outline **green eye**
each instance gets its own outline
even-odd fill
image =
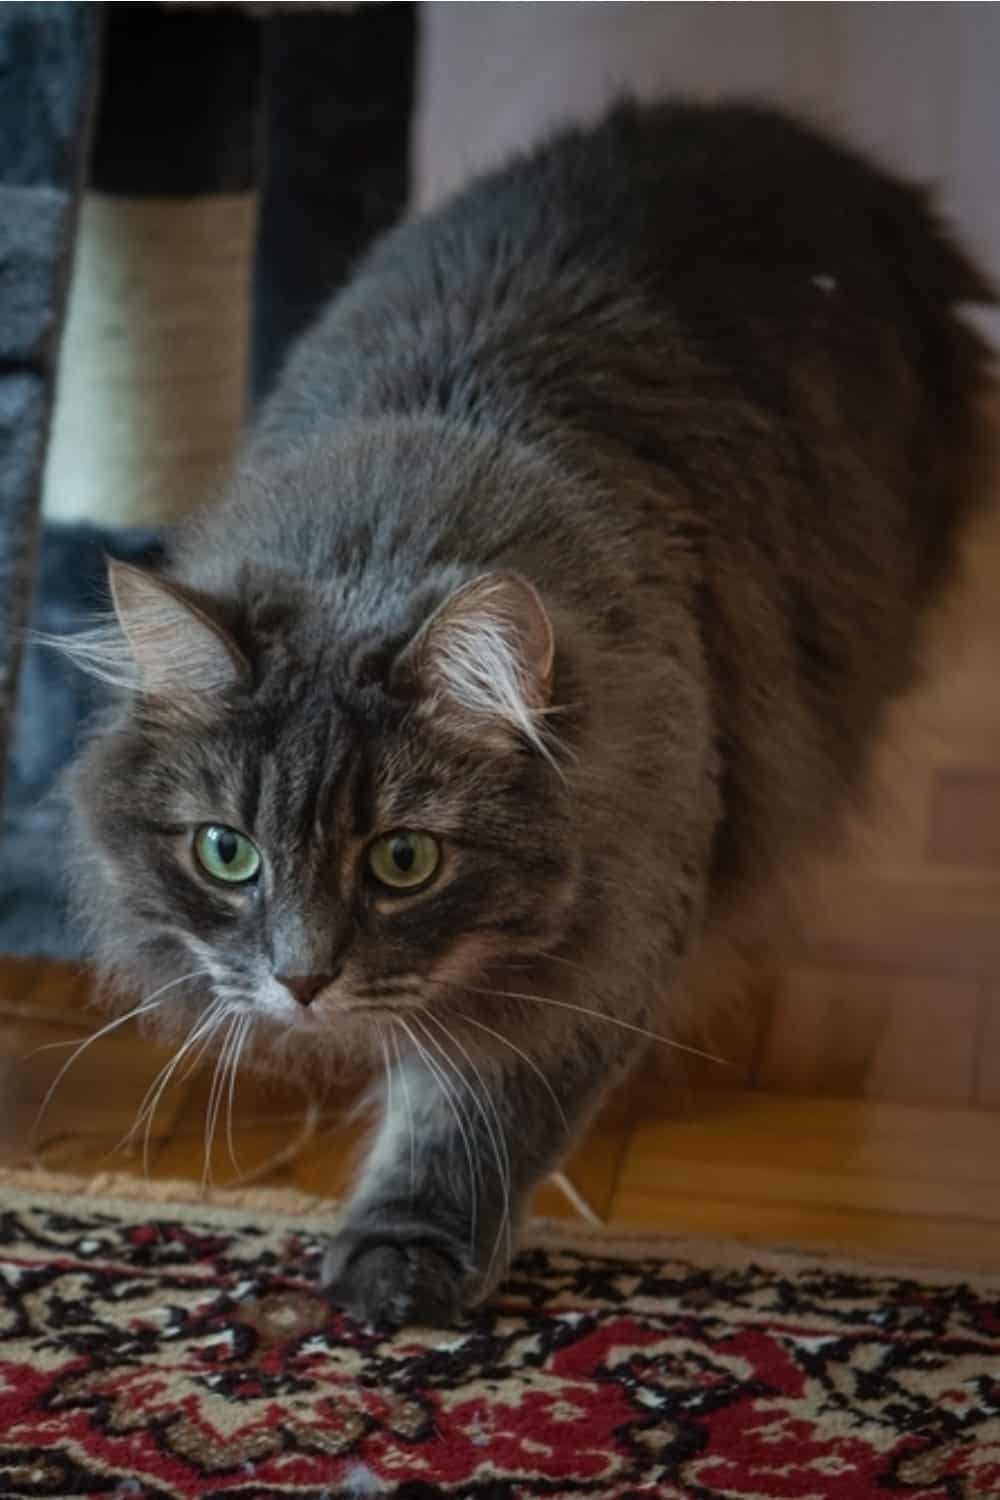
[[[225,825],[205,825],[196,832],[194,844],[195,854],[203,869],[215,879],[232,884],[245,884],[252,880],[260,871],[261,857],[256,845],[241,832]]]
[[[381,838],[372,845],[367,855],[370,871],[381,884],[396,890],[410,890],[425,884],[436,873],[440,860],[440,851],[437,841],[428,834],[400,831]]]

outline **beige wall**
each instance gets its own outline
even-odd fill
[[[991,3],[740,3],[576,4],[432,3],[424,7],[425,42],[421,65],[421,108],[416,139],[416,197],[420,206],[435,201],[476,170],[565,120],[590,118],[624,87],[646,98],[673,91],[696,96],[757,95],[806,109],[819,120],[846,131],[898,168],[938,184],[946,207],[1000,280],[1000,5]]]

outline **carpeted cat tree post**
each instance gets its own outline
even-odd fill
[[[20,645],[29,614],[42,631],[66,631],[104,604],[104,554],[143,560],[159,549],[159,538],[143,533],[39,525],[42,479],[78,210],[85,186],[107,197],[179,199],[257,191],[248,387],[255,401],[268,390],[292,341],[344,279],[357,255],[401,214],[407,200],[417,10],[413,4],[304,6],[10,3],[0,6],[0,807],[0,952],[59,957],[74,955],[74,941],[66,929],[58,875],[61,813],[48,796],[93,702],[78,672],[50,652]]]

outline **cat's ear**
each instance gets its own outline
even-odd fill
[[[140,690],[152,696],[172,699],[198,694],[216,694],[235,687],[249,676],[248,663],[237,646],[201,608],[165,580],[134,566],[113,559],[109,561],[109,585],[114,608],[136,669]]]
[[[400,677],[424,696],[438,701],[471,721],[518,731],[542,749],[541,718],[550,704],[554,655],[554,637],[550,620],[536,589],[523,577],[510,573],[486,574],[459,588],[438,608],[404,652],[397,666]]]

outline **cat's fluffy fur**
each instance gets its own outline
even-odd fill
[[[765,109],[622,106],[594,131],[569,132],[384,240],[297,348],[246,445],[227,498],[182,532],[165,584],[119,568],[113,578],[131,678],[113,719],[85,750],[73,780],[78,901],[102,965],[134,995],[201,971],[154,1002],[181,1029],[211,1017],[278,1057],[319,1059],[352,1042],[383,1048],[390,1067],[383,1124],[327,1259],[332,1294],[370,1318],[449,1317],[496,1281],[527,1195],[635,1052],[655,1004],[705,925],[728,931],[800,854],[836,828],[863,780],[887,705],[915,676],[921,618],[952,574],[960,530],[976,499],[984,351],[953,311],[988,290],[915,190]],[[371,838],[397,827],[429,831],[442,841],[440,875],[411,897],[380,892],[364,866]],[[237,894],[196,873],[191,834],[206,821],[244,829],[264,854],[259,880]],[[306,1012],[274,978],[279,973],[340,975]],[[122,635],[103,658],[120,671]]]

